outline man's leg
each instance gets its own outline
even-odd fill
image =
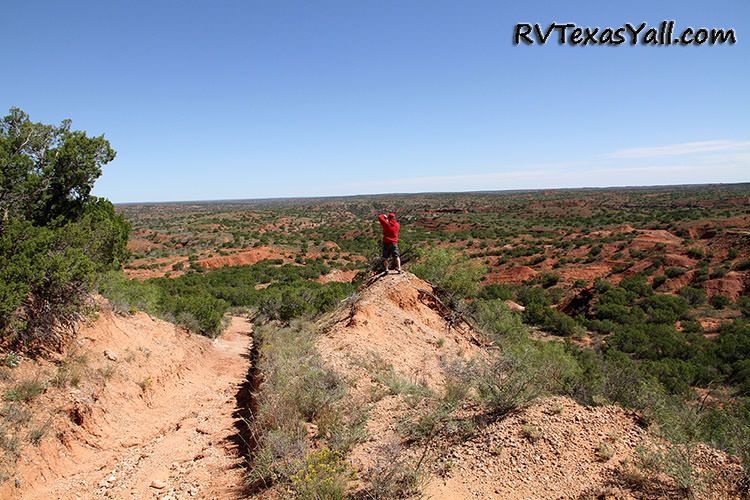
[[[396,256],[397,270],[398,273],[400,273],[402,272],[401,265],[400,257],[398,256]]]

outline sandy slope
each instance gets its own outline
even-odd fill
[[[415,421],[422,406],[413,407],[403,396],[384,390],[378,379],[378,367],[367,359],[378,359],[381,365],[392,366],[397,375],[411,381],[422,381],[439,395],[443,389],[447,365],[458,359],[482,358],[487,355],[479,336],[464,324],[458,329],[449,326],[448,318],[422,291],[432,292],[432,286],[413,275],[406,273],[375,279],[339,308],[324,324],[318,346],[327,364],[351,381],[350,394],[368,414],[367,428],[368,438],[354,447],[347,458],[365,482],[377,469],[395,461],[394,450],[402,457],[417,457],[425,453],[431,458],[422,471],[426,484],[423,492],[427,498],[442,499],[495,498],[499,499],[594,498],[677,498],[681,494],[667,477],[649,477],[644,486],[633,489],[627,479],[629,467],[637,458],[640,446],[663,446],[643,429],[636,414],[617,406],[585,407],[566,397],[543,398],[503,418],[478,423],[475,432],[462,442],[436,440],[428,449],[408,443],[398,429],[404,422]],[[693,465],[716,478],[698,493],[697,498],[734,498],[727,488],[741,470],[737,461],[714,449],[700,445],[694,452]],[[463,411],[465,417],[476,414],[477,408],[469,405]]]
[[[2,497],[38,499],[61,498],[240,498],[243,481],[236,426],[237,408],[244,407],[243,388],[249,366],[250,324],[245,318],[233,317],[227,332],[215,340],[189,335],[170,324],[141,314],[126,318],[105,311],[99,319],[82,332],[82,348],[95,363],[101,361],[105,349],[117,359],[105,361],[115,367],[114,376],[102,387],[81,386],[46,395],[45,407],[60,407],[53,425],[56,430],[37,447],[26,450],[19,467],[20,489],[6,483]]]

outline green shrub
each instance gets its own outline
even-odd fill
[[[744,317],[750,317],[750,296],[744,295],[737,299],[736,304],[739,309]]]
[[[717,309],[722,309],[732,303],[728,296],[717,294],[712,296],[709,300],[710,305]]]
[[[557,284],[560,279],[560,275],[546,271],[540,274],[540,284],[545,288],[549,288]]]
[[[479,294],[479,298],[486,299],[495,299],[508,300],[514,298],[514,295],[512,290],[509,286],[500,284],[491,284],[484,286]]]
[[[659,288],[660,286],[666,282],[668,278],[667,276],[662,274],[663,275],[658,275],[653,277],[652,284],[652,288],[655,289]]]
[[[717,267],[719,268],[714,268],[710,273],[709,277],[712,279],[716,279],[724,277],[728,273],[728,269],[725,267]]]
[[[687,286],[680,289],[679,292],[680,296],[686,299],[691,306],[696,307],[701,305],[706,302],[706,293],[704,290]]]
[[[46,387],[44,383],[38,379],[30,379],[28,380],[24,380],[17,383],[11,388],[5,392],[4,397],[5,401],[19,401],[30,402],[45,391]]]
[[[655,295],[644,299],[640,304],[640,308],[649,316],[649,321],[659,323],[668,323],[673,324],[679,319],[684,316],[688,308],[688,303],[682,296],[662,295]]]
[[[503,415],[532,401],[542,395],[552,393],[570,393],[580,378],[581,370],[575,359],[567,353],[563,344],[536,342],[527,340],[515,341],[503,343],[502,349],[493,359],[486,363],[479,363],[472,368],[471,384],[475,385],[480,399],[491,407],[493,412],[499,415]]]
[[[686,270],[685,268],[673,266],[674,267],[667,267],[664,272],[665,272],[666,276],[671,279],[676,278],[685,274]]]
[[[551,333],[562,336],[581,336],[585,334],[583,327],[579,324],[574,319],[567,315],[550,307],[532,303],[525,308],[524,315],[524,320],[528,322],[539,326]]]
[[[691,247],[686,252],[687,256],[693,259],[702,259],[705,255],[704,249],[700,247]]]
[[[644,276],[640,275],[633,275],[635,276],[623,278],[618,286],[638,296],[645,297],[652,295],[653,291],[652,287],[648,285]]]
[[[411,271],[418,276],[430,282],[440,292],[447,295],[451,300],[476,296],[479,290],[479,283],[486,271],[483,267],[450,249],[440,248],[419,251],[418,261],[411,266]]]
[[[151,283],[144,283],[137,280],[129,280],[122,271],[112,271],[98,275],[96,289],[103,296],[108,299],[116,312],[123,313],[130,313],[138,310],[158,315],[161,292],[157,286]]]
[[[503,337],[518,337],[526,334],[528,329],[521,319],[521,315],[511,311],[505,303],[501,300],[484,300],[480,299],[473,302],[471,306],[472,317],[474,318],[478,327],[491,338],[495,339],[499,339]]]

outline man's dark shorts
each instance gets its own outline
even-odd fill
[[[400,257],[398,246],[396,243],[383,243],[383,247],[382,256],[383,259],[387,259],[393,257]]]

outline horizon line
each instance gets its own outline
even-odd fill
[[[601,186],[551,187],[514,189],[473,190],[461,191],[428,191],[372,193],[366,194],[322,195],[278,196],[259,198],[237,198],[178,200],[112,202],[114,206],[131,205],[178,204],[238,203],[249,202],[275,202],[295,200],[329,200],[347,198],[419,195],[454,194],[481,194],[504,193],[526,193],[542,191],[574,191],[620,189],[676,188],[710,186],[731,186],[750,185],[750,180],[741,182],[728,182],[672,184],[617,185]]]

